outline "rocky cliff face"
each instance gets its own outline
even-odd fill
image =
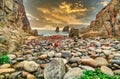
[[[0,0],[0,24],[4,23],[5,24],[7,25],[5,26],[14,26],[21,27],[25,32],[29,32],[31,30],[28,19],[27,19],[25,11],[23,4],[23,0]]]
[[[92,21],[89,27],[87,28],[89,29],[91,29],[89,30],[93,32],[94,31],[96,31],[100,34],[98,35],[105,36],[109,36],[107,37],[112,36],[120,36],[120,0],[111,0],[111,2],[97,14],[96,19],[97,20]]]

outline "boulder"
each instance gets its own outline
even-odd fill
[[[56,58],[51,61],[51,62],[47,64],[44,70],[44,78],[47,79],[63,79],[63,77],[65,73],[66,69],[65,71],[65,66],[63,60],[60,58]]]
[[[33,72],[37,70],[39,66],[38,64],[33,61],[27,61],[25,62],[24,63],[24,69],[29,72]]]
[[[79,29],[71,28],[70,32],[69,33],[69,37],[76,37],[74,36],[79,37]]]
[[[98,66],[104,66],[108,65],[108,63],[106,59],[102,57],[99,57],[95,58],[95,60],[98,64]]]
[[[82,70],[80,68],[76,67],[77,68],[73,68],[68,71],[65,75],[63,79],[72,79],[76,78],[76,79],[81,77],[82,73]]]
[[[101,69],[99,70],[103,71],[101,72],[110,76],[113,76],[114,74],[112,70],[106,66],[101,66]]]
[[[89,58],[87,59],[81,59],[81,63],[84,63],[82,64],[87,65],[93,67],[97,67],[98,65],[98,63],[93,59]]]

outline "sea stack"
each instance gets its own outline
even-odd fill
[[[65,26],[63,29],[63,32],[69,32],[69,26]]]
[[[58,33],[59,31],[59,27],[56,27],[56,28],[55,32]]]

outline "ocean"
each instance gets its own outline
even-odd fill
[[[60,31],[61,32],[57,33],[53,30],[38,30],[38,34],[41,35],[45,36],[58,35],[63,35],[68,36],[69,33]]]

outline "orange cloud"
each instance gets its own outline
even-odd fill
[[[84,7],[81,3],[77,3],[73,4],[64,2],[60,4],[62,5],[58,6],[62,9],[63,9],[68,13],[83,12],[88,10],[85,8]],[[73,6],[74,6],[74,8],[70,8]]]

